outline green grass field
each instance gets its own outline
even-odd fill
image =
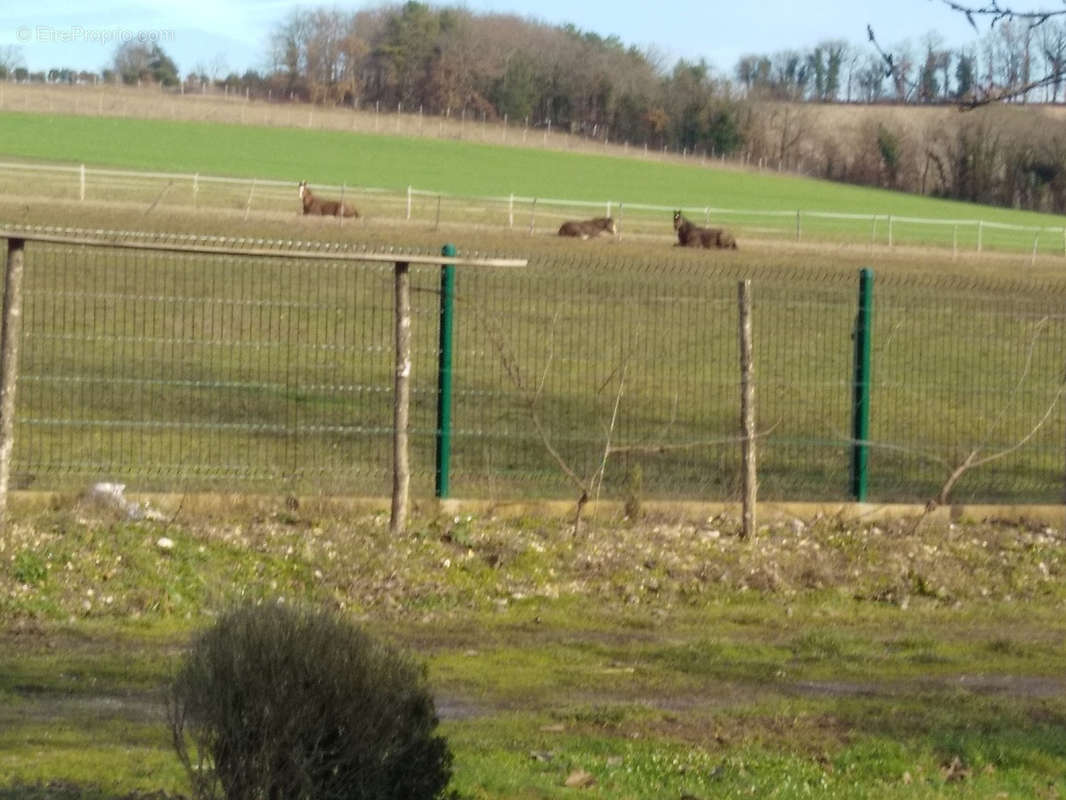
[[[949,219],[974,219],[1019,225],[1063,227],[1061,217],[976,206],[790,176],[643,161],[638,158],[621,158],[414,138],[286,128],[6,112],[0,115],[0,157],[250,178],[254,177],[328,184],[404,189],[409,185],[450,194],[472,196],[505,196],[511,193],[533,197],[662,205],[670,207],[826,211]]]

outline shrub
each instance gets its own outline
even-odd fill
[[[229,612],[196,639],[174,679],[168,700],[169,721],[177,754],[188,771],[197,797],[204,799],[253,800],[391,800],[418,800],[441,797],[450,779],[452,756],[444,738],[433,735],[438,721],[423,670],[402,654],[333,614],[274,605],[246,605]]]

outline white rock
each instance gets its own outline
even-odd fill
[[[173,550],[175,546],[175,542],[171,539],[167,537],[160,537],[156,543],[157,548],[164,551],[169,551]]]

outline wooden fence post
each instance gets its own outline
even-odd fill
[[[390,530],[393,534],[406,532],[410,480],[408,437],[410,392],[410,377],[412,369],[411,345],[410,271],[408,262],[396,262],[395,267],[395,380],[393,458],[393,488],[391,510]]]
[[[747,539],[754,535],[756,527],[757,482],[753,348],[752,344],[751,293],[751,280],[743,280],[738,285],[739,331],[741,383],[741,425],[743,433],[742,450],[743,471],[742,478],[743,489],[742,536]]]
[[[8,239],[7,255],[4,278],[4,291],[0,332],[0,532],[6,524],[6,512],[14,438],[14,416],[21,329],[22,294],[21,287],[24,268],[24,239]]]

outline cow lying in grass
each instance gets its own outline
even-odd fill
[[[736,240],[730,232],[721,228],[710,228],[697,226],[685,219],[680,210],[674,212],[674,228],[678,236],[678,246],[727,249],[737,249]]]
[[[604,232],[614,235],[616,231],[615,221],[610,217],[603,217],[582,221],[567,221],[559,228],[558,236],[578,237],[584,240],[595,237]]]

